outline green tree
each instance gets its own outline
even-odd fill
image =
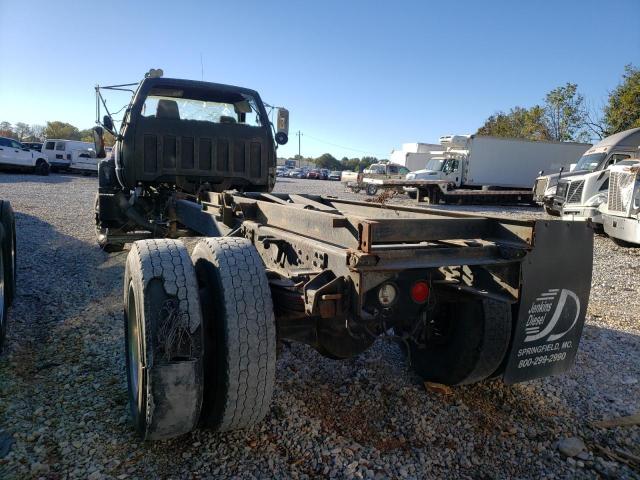
[[[528,109],[517,106],[511,109],[508,113],[502,112],[498,112],[488,118],[485,122],[483,126],[478,129],[477,134],[482,135],[511,138],[517,138],[531,140],[549,140],[549,135],[544,120],[544,111],[541,106],[537,105]]]
[[[584,103],[584,98],[577,90],[577,84],[571,83],[570,83],[552,90],[545,96],[544,117],[545,123],[551,140],[560,141],[573,141],[585,138],[588,134],[584,131],[586,120],[586,111]]]
[[[44,132],[46,138],[66,139],[75,140],[80,140],[80,133],[78,129],[74,126],[70,124],[64,122],[56,121],[47,122]]]
[[[610,93],[608,103],[604,109],[604,120],[606,127],[606,133],[609,135],[632,128],[640,127],[640,69],[636,68],[631,65],[627,65],[620,84]]]
[[[330,153],[326,153],[315,159],[315,163],[318,168],[323,168],[331,170],[335,170],[340,168],[341,163],[334,157]]]

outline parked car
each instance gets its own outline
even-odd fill
[[[327,180],[330,172],[329,171],[328,169],[320,169],[320,179],[323,180]]]
[[[342,172],[340,171],[331,171],[328,176],[328,180],[336,181],[340,181]]]
[[[305,174],[303,170],[299,168],[297,168],[290,171],[288,176],[292,178],[304,178],[303,175]]]
[[[276,169],[276,177],[284,177],[287,170],[287,168],[283,166],[277,166]]]
[[[69,170],[71,165],[72,155],[72,150],[81,150],[94,149],[94,143],[63,139],[47,139],[43,145],[42,149],[42,153],[45,154],[47,161],[54,171],[55,170],[60,169]]]
[[[25,147],[35,151],[41,152],[43,144],[42,142],[21,142]]]
[[[13,139],[4,137],[0,137],[0,166],[25,169],[31,170],[40,175],[49,175],[49,164],[45,155],[35,150],[31,150],[19,142]]]
[[[1,353],[6,335],[8,310],[11,305],[15,295],[16,283],[16,240],[15,219],[13,211],[9,201],[5,200],[0,200],[0,353]]]
[[[321,174],[320,170],[316,169],[313,169],[308,171],[306,178],[311,179],[319,179],[321,178]]]

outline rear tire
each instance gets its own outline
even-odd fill
[[[11,306],[15,297],[16,289],[16,276],[17,258],[15,216],[9,201],[4,200],[0,200],[0,223],[4,231],[5,240],[1,243],[0,254],[3,258],[4,282],[4,297],[5,309]]]
[[[50,168],[48,163],[42,159],[38,159],[34,170],[37,175],[44,176],[48,176],[49,174]]]
[[[8,306],[6,290],[6,282],[4,263],[4,256],[0,254],[0,353],[2,353],[7,329],[7,322]],[[4,246],[6,239],[4,229],[0,223],[0,246]]]
[[[203,377],[202,361],[203,353],[202,322],[195,273],[186,248],[182,242],[177,240],[158,239],[138,241],[134,243],[126,261],[124,291],[125,349],[130,410],[136,431],[145,440],[167,439],[189,432],[197,426],[202,405]]]
[[[431,338],[421,338],[421,343],[425,343],[427,347],[421,347],[409,340],[410,356],[414,371],[425,380],[450,385],[459,385],[475,383],[488,378],[498,370],[505,356],[509,343],[512,325],[510,304],[487,299],[450,302],[439,304],[433,315]]]
[[[262,261],[255,248],[249,240],[242,238],[223,237],[202,239],[195,247],[192,256],[199,285],[205,335],[204,373],[207,380],[204,390],[202,424],[217,431],[224,431],[249,427],[261,421],[269,410],[275,379],[276,345],[276,330],[270,288]]]
[[[376,195],[378,189],[377,185],[373,184],[369,183],[371,184],[367,184],[366,191],[367,195],[372,196]]]

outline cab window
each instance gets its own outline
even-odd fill
[[[388,173],[391,174],[398,174],[398,167],[394,165],[390,165],[388,168]]]
[[[399,173],[403,175],[405,175],[411,171],[408,168],[404,167],[400,167],[399,169]]]
[[[619,153],[617,154],[612,154],[609,158],[608,160],[605,168],[615,164],[619,162],[620,161],[630,158],[630,154],[623,154]]]
[[[11,141],[11,147],[12,147],[16,149],[23,149],[24,147],[19,142],[12,140]]]
[[[47,142],[46,141],[45,148],[47,150],[53,150],[55,147],[55,142],[51,141]]]
[[[64,151],[65,149],[65,142],[57,142],[55,148],[55,150],[60,151]]]
[[[459,166],[459,160],[453,159],[448,159],[443,166],[442,171],[446,173],[451,173],[457,171]]]

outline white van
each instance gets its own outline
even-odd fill
[[[74,140],[58,139],[47,139],[43,144],[41,152],[46,155],[48,162],[52,168],[69,169],[72,161],[72,152],[75,150],[83,150],[94,149],[94,144],[89,142],[83,142]]]

